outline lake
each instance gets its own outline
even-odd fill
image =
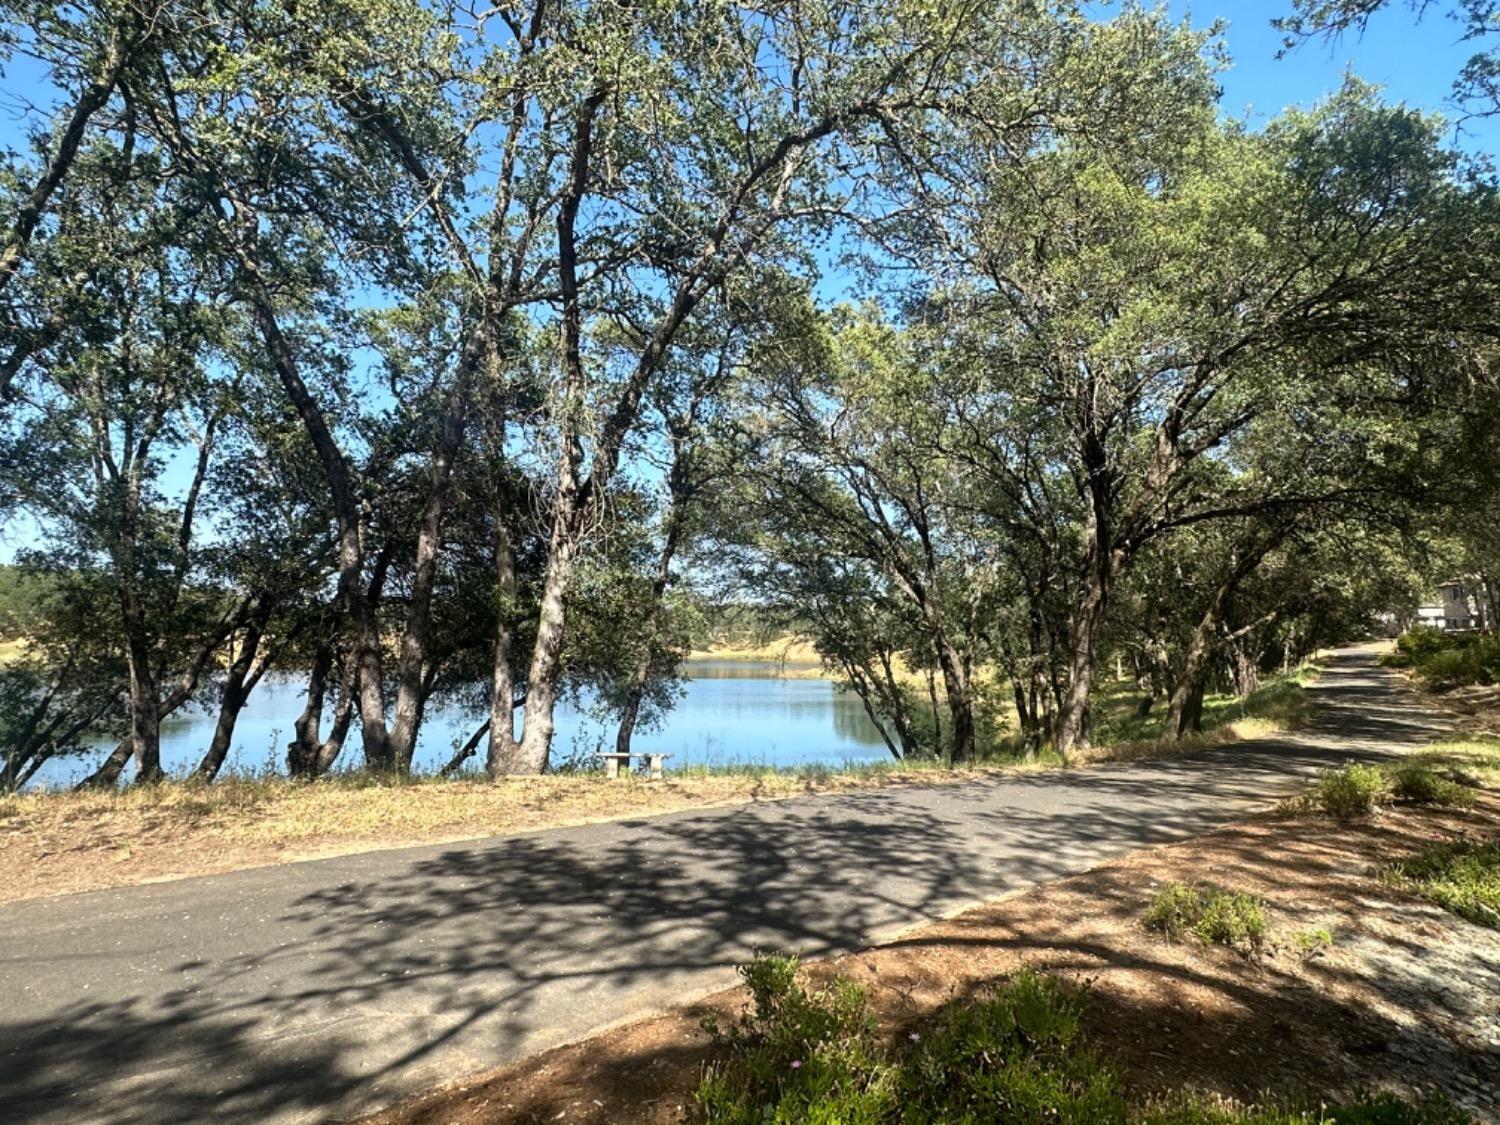
[[[658,730],[636,731],[633,750],[671,752],[667,767],[760,763],[784,766],[885,760],[890,754],[856,696],[813,674],[814,668],[793,669],[790,676],[773,662],[695,660],[688,663],[684,693]],[[285,748],[302,705],[304,685],[300,680],[267,681],[258,686],[241,714],[226,770],[284,769]],[[455,709],[437,709],[428,713],[413,765],[423,772],[440,768],[482,719]],[[169,772],[180,773],[196,766],[211,736],[216,714],[193,711],[162,724],[162,764]],[[564,704],[558,710],[553,762],[612,747],[616,729]],[[48,762],[32,785],[59,786],[78,780],[94,768],[95,758]],[[357,766],[363,761],[356,721],[338,765]]]

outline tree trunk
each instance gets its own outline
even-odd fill
[[[1166,729],[1171,736],[1181,739],[1187,732],[1201,730],[1202,698],[1206,687],[1207,663],[1214,646],[1213,640],[1233,596],[1239,585],[1253,572],[1279,539],[1278,535],[1263,540],[1255,546],[1236,552],[1229,572],[1216,589],[1190,641],[1179,677],[1170,700]]]
[[[1097,659],[1097,634],[1107,599],[1107,585],[1102,577],[1096,579],[1078,610],[1071,633],[1067,684],[1057,715],[1054,739],[1055,748],[1064,759],[1076,748],[1088,746],[1089,705]]]
[[[1254,648],[1240,641],[1236,641],[1229,644],[1229,657],[1231,676],[1236,696],[1240,698],[1248,697],[1260,688],[1259,657],[1258,645]]]
[[[131,738],[137,766],[135,781],[139,783],[155,783],[163,778],[160,762],[160,717],[157,685],[152,672],[149,648],[140,638],[131,638],[127,644],[131,722]]]
[[[223,687],[220,706],[215,728],[210,744],[194,775],[200,781],[211,782],[219,773],[230,749],[237,720],[249,694],[252,683],[250,679],[263,637],[266,610],[260,610],[248,621],[240,650],[229,667]]]
[[[643,646],[634,674],[630,690],[623,708],[615,746],[616,753],[628,754],[656,655],[654,648],[666,590],[670,580],[671,565],[681,538],[683,516],[682,505],[687,503],[686,485],[681,476],[681,449],[676,454],[670,474],[671,486],[670,506],[666,518],[663,543],[652,584],[647,618],[643,625]]]
[[[332,641],[325,636],[317,645],[309,674],[304,708],[294,723],[294,738],[287,748],[288,773],[294,778],[315,776],[314,768],[321,742],[321,725],[326,696],[327,678],[333,667],[334,653]]]
[[[973,762],[977,757],[977,746],[972,697],[967,676],[960,656],[944,636],[938,643],[938,654],[950,716],[950,725],[952,729],[952,760],[960,762]]]
[[[293,778],[312,779],[323,775],[330,769],[341,752],[354,716],[358,669],[351,661],[346,660],[337,709],[328,739],[321,739],[321,723],[327,695],[327,678],[333,667],[335,654],[331,642],[324,640],[315,652],[313,668],[310,672],[306,704],[295,725],[295,738],[288,746],[288,772]]]
[[[491,709],[486,774],[492,780],[505,775],[518,763],[518,746],[514,735],[515,689],[512,666],[513,650],[511,616],[514,611],[517,591],[514,547],[502,511],[496,511],[495,517],[497,600],[496,632],[492,669]]]
[[[423,684],[431,622],[431,610],[443,524],[454,465],[463,448],[472,375],[490,349],[487,318],[482,317],[466,341],[456,369],[444,413],[442,434],[429,467],[429,482],[420,522],[398,669],[398,684],[389,747],[390,764],[400,775],[409,773],[421,721]]]
[[[506,773],[540,774],[547,767],[555,724],[555,710],[564,636],[565,599],[571,576],[574,545],[570,537],[554,536],[552,552],[548,562],[541,599],[538,631],[527,679],[522,734]]]
[[[126,765],[134,755],[134,736],[125,736],[94,772],[75,785],[75,791],[113,788],[117,783]]]
[[[1178,739],[1190,732],[1197,733],[1202,731],[1202,714],[1207,682],[1201,679],[1192,686],[1182,707],[1177,734]]]

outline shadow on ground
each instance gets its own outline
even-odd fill
[[[714,987],[759,947],[835,953],[983,899],[1076,872],[1124,850],[1183,838],[1223,822],[1316,769],[1351,757],[1400,752],[1433,736],[1433,722],[1393,690],[1366,652],[1337,659],[1315,694],[1321,718],[1304,734],[1216,749],[1185,759],[668,815],[452,847],[389,852],[8,906],[0,931],[8,1015],[0,1027],[0,1084],[11,1121],[295,1121],[353,1112],[582,1035],[591,1029]]]

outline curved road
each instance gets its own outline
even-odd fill
[[[9,1122],[292,1122],[345,1117],[725,984],[757,946],[817,953],[847,949],[969,904],[1087,868],[1114,854],[1199,833],[1292,790],[1318,768],[1350,759],[1398,754],[1436,736],[1442,724],[1393,683],[1367,648],[1337,653],[1313,692],[1319,718],[1303,733],[1212,750],[1179,760],[736,806],[474,842],[381,852],[9,905],[0,910],[0,1117]]]

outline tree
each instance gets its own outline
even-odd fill
[[[1264,419],[1297,418],[1300,427],[1333,432],[1358,411],[1402,398],[1421,377],[1418,362],[1484,336],[1493,311],[1478,294],[1487,286],[1458,246],[1470,221],[1490,230],[1495,218],[1486,190],[1467,191],[1437,140],[1437,122],[1375,104],[1369,91],[1352,85],[1313,114],[1293,114],[1257,136],[1218,121],[1204,38],[1137,11],[1086,33],[1087,49],[1065,58],[1052,87],[1054,129],[1033,123],[1030,141],[996,140],[987,118],[956,117],[952,131],[893,155],[892,191],[909,189],[902,220],[882,233],[893,254],[937,257],[928,309],[939,309],[980,372],[951,408],[968,434],[965,459],[990,484],[994,520],[1036,540],[1031,553],[1054,560],[1068,594],[1067,659],[1052,740],[1063,754],[1085,740],[1098,646],[1116,582],[1144,546],[1182,526],[1318,499],[1297,485],[1214,491],[1200,465],[1229,458]],[[1124,78],[1110,88],[1120,111],[1100,120],[1086,76],[1103,64]],[[1080,116],[1088,128],[1058,132]]]
[[[1493,38],[1500,35],[1500,9],[1493,0],[1453,0],[1445,6],[1445,15],[1462,26],[1462,40],[1484,45],[1472,55],[1454,79],[1453,99],[1467,114],[1477,117],[1489,117],[1500,113],[1500,56]],[[1375,14],[1389,6],[1390,0],[1293,0],[1293,14],[1273,20],[1273,25],[1285,34],[1284,48],[1288,52],[1311,38],[1333,39],[1349,32],[1362,33]],[[1439,5],[1433,0],[1406,0],[1406,6],[1420,18]]]

